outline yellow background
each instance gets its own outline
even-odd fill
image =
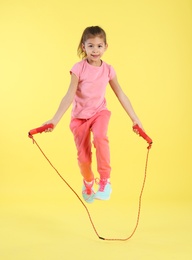
[[[192,259],[191,226],[192,211],[191,207],[192,155],[191,151],[192,143],[191,131],[192,123],[191,87],[192,57],[192,3],[188,0],[153,0],[86,1],[58,1],[42,0],[26,1],[0,0],[0,83],[1,139],[0,216],[0,259],[5,260],[17,259],[21,260],[100,259],[132,259],[136,260],[145,259],[186,259]],[[116,70],[120,84],[130,99],[147,132],[154,139],[154,144],[150,152],[146,186],[144,192],[139,226],[133,238],[126,242],[108,242],[99,240],[95,235],[85,211],[75,196],[56,174],[27,136],[29,130],[39,126],[52,117],[68,87],[70,78],[69,71],[73,64],[78,61],[76,51],[82,31],[89,25],[100,25],[107,31],[109,48],[102,59],[113,65]],[[112,113],[109,131],[111,154],[113,194],[109,202],[96,202],[92,205],[88,205],[100,236],[123,238],[129,236],[135,225],[138,207],[138,199],[143,179],[147,143],[133,133],[131,122],[109,87],[107,93],[108,106]],[[70,108],[52,134],[35,135],[35,138],[54,165],[80,196],[82,182],[76,160],[76,152],[72,134],[69,129]],[[95,172],[96,166],[94,158],[93,167]]]

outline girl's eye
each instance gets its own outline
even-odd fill
[[[98,45],[98,48],[102,48],[104,46],[102,45]],[[93,48],[93,45],[88,45],[89,48]]]

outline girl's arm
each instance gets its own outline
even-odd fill
[[[139,127],[143,129],[142,125],[133,108],[131,103],[129,99],[125,94],[121,88],[119,84],[116,75],[109,83],[111,87],[118,99],[122,106],[129,116],[133,123],[133,125],[138,124],[139,126]],[[137,132],[136,130],[135,132]]]
[[[52,119],[46,122],[45,124],[47,124],[52,123],[54,126],[55,127],[58,123],[71,104],[72,103],[77,89],[78,83],[78,79],[72,72],[71,77],[71,81],[67,92],[61,101],[59,106],[55,114]],[[48,129],[48,131],[51,131],[53,129]]]

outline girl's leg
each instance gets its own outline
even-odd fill
[[[91,168],[92,158],[91,147],[90,132],[90,128],[88,123],[87,120],[81,119],[72,119],[70,124],[70,128],[74,135],[74,138],[77,150],[77,154],[78,164],[80,168],[81,173],[85,181],[90,182],[94,180],[94,175]]]
[[[92,124],[92,128],[91,129],[93,133],[93,143],[96,149],[97,166],[99,174],[100,174],[100,179],[109,179],[111,170],[110,163],[110,156],[109,143],[107,135],[109,121],[111,114],[111,112],[107,110],[104,110],[99,113],[95,119]]]

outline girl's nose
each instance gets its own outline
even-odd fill
[[[97,52],[97,47],[94,47],[93,50],[94,53]]]

